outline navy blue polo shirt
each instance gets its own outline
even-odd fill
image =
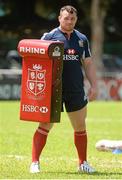
[[[91,55],[89,47],[89,43],[86,36],[78,31],[74,29],[72,33],[71,34],[70,39],[68,39],[66,33],[63,33],[60,29],[59,27],[54,29],[48,33],[44,33],[44,34],[41,39],[41,40],[45,40],[60,41],[64,42],[64,46],[63,65],[62,84],[62,88],[63,92],[73,93],[78,92],[82,92],[84,87],[83,81],[84,81],[82,69],[82,63],[80,63],[86,59],[84,58],[90,57]]]

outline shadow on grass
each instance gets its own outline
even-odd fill
[[[53,172],[49,171],[44,172],[43,170],[43,173],[52,174],[61,174],[74,175],[84,175],[97,176],[103,176],[101,175],[105,176],[109,176],[110,177],[114,175],[121,176],[122,176],[122,173],[120,172],[100,172],[90,173],[92,174],[88,173],[89,174],[86,173],[74,172],[70,171],[68,172],[62,171],[54,172],[52,171]]]
[[[85,174],[92,176],[97,176],[95,175],[99,176],[100,174],[100,176],[104,175],[108,176],[113,175],[120,175],[121,177],[122,173],[120,172],[121,173],[115,172],[101,172],[87,173],[89,174],[85,173],[73,172],[64,172],[64,174],[73,174],[77,175],[75,174],[80,175],[84,175],[82,174],[87,175]],[[62,173],[63,173],[63,172],[62,171]]]

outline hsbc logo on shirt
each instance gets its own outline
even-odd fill
[[[65,54],[64,56],[63,54],[63,60],[70,61],[78,61],[80,59],[79,56],[80,55],[69,55]]]
[[[74,61],[78,61],[80,58],[78,54],[74,54],[77,52],[73,49],[69,49],[65,52],[68,53],[63,55],[63,60],[65,60],[70,61],[68,60]]]
[[[70,54],[73,55],[75,54],[75,50],[73,49],[68,49],[67,52],[70,56]]]

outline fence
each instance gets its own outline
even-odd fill
[[[104,75],[102,74],[98,74],[98,95],[97,100],[116,101],[121,101],[122,99],[122,73],[105,73]],[[21,75],[22,71],[21,70],[11,69],[0,69],[0,100],[19,100],[21,95]],[[85,80],[85,86],[87,90],[89,88],[89,84],[87,80]]]
[[[20,99],[21,89],[21,70],[7,69],[0,69],[0,100],[18,100]]]

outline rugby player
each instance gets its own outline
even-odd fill
[[[91,166],[89,164],[87,160],[87,136],[86,123],[85,121],[87,113],[87,104],[89,99],[91,101],[96,99],[97,93],[97,84],[95,67],[91,56],[88,39],[85,35],[75,29],[74,28],[76,24],[77,20],[77,10],[72,6],[68,5],[60,8],[60,13],[58,18],[59,22],[59,26],[48,33],[44,33],[41,40],[47,40],[60,41],[64,42],[63,68],[62,81],[62,101],[65,106],[68,116],[74,131],[74,144],[76,148],[78,156],[78,168],[79,172],[92,173],[96,170]],[[39,123],[39,126],[35,133],[33,137],[32,150],[32,163],[30,167],[30,173],[36,173],[40,172],[40,156],[45,145],[49,132],[54,124],[50,123]],[[90,84],[90,88],[88,94],[88,98],[84,89],[84,71]]]

